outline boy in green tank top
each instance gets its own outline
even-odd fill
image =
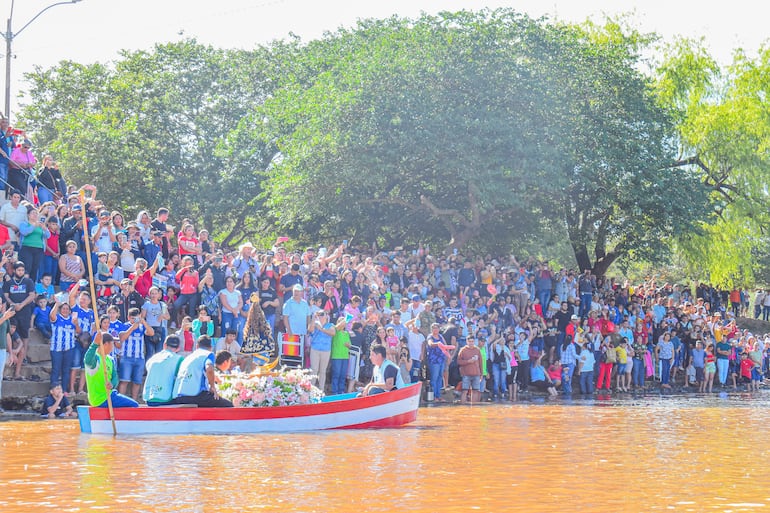
[[[117,392],[118,378],[115,360],[110,354],[113,349],[114,339],[110,333],[97,332],[91,345],[85,355],[84,360],[89,403],[93,407],[107,407],[107,396],[109,392],[113,408],[128,407],[138,407],[138,403],[132,399]],[[104,372],[102,368],[103,360],[102,355],[106,355],[106,368],[109,381],[105,382]]]

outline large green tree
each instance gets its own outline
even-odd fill
[[[656,104],[650,81],[637,70],[642,38],[611,23],[605,27],[552,25],[508,10],[499,10],[363,22],[350,31],[342,29],[306,46],[300,57],[304,68],[320,71],[300,84],[287,80],[258,111],[267,122],[254,131],[255,137],[276,142],[281,152],[268,174],[266,197],[272,208],[280,208],[279,225],[296,232],[331,236],[352,231],[369,240],[434,239],[451,247],[508,245],[546,233],[557,233],[569,240],[579,266],[604,272],[618,257],[662,257],[668,236],[689,229],[706,203],[706,194],[694,171],[672,169],[671,125],[665,110]]]
[[[248,151],[231,151],[225,137],[270,91],[274,54],[263,48],[250,52],[213,49],[191,40],[156,46],[153,51],[124,52],[119,60],[109,65],[98,64],[86,66],[66,61],[48,70],[38,70],[26,77],[31,84],[21,123],[30,127],[38,145],[56,156],[70,181],[76,184],[95,183],[107,204],[134,214],[140,208],[170,207],[176,219],[188,217],[202,223],[226,243],[234,244],[253,233],[259,213],[260,171],[266,167],[274,152],[266,146],[250,146]]]

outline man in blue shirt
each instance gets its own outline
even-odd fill
[[[163,350],[153,355],[146,363],[147,375],[142,396],[148,406],[156,406],[166,404],[172,401],[175,381],[182,359],[178,353],[181,343],[179,337],[171,335],[165,339]]]
[[[307,302],[302,297],[304,286],[297,284],[291,288],[292,297],[287,300],[283,307],[283,315],[286,319],[284,326],[288,335],[307,335],[310,319],[310,308]]]
[[[197,349],[184,358],[178,370],[174,384],[174,398],[172,402],[176,404],[195,404],[201,407],[234,407],[231,401],[219,397],[215,384],[216,380],[215,376],[216,362],[211,340],[208,336],[202,335],[197,342]]]

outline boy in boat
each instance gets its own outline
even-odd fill
[[[109,333],[97,332],[91,345],[85,355],[84,360],[89,404],[94,407],[107,407],[107,397],[109,392],[113,408],[126,407],[138,407],[138,403],[129,397],[118,393],[116,389],[118,385],[118,377],[114,358],[110,354],[114,348],[114,339]],[[103,362],[102,354],[106,354],[106,365],[108,381],[105,381],[105,376],[102,368]]]
[[[405,384],[398,366],[386,358],[387,351],[384,345],[376,344],[370,348],[370,360],[374,366],[372,380],[362,391],[361,395],[365,397],[371,395],[387,392],[397,389],[404,388]]]

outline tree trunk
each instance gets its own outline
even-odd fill
[[[614,262],[619,256],[615,253],[611,251],[604,256],[596,261],[592,270],[593,274],[600,278],[604,277],[608,269]]]
[[[474,238],[478,233],[478,229],[473,227],[467,227],[461,230],[454,230],[452,234],[452,238],[446,248],[450,251],[455,249],[459,250],[466,246],[468,242]]]
[[[573,244],[573,249],[578,266],[580,271],[583,272],[588,269],[592,268],[590,257],[586,246]]]

